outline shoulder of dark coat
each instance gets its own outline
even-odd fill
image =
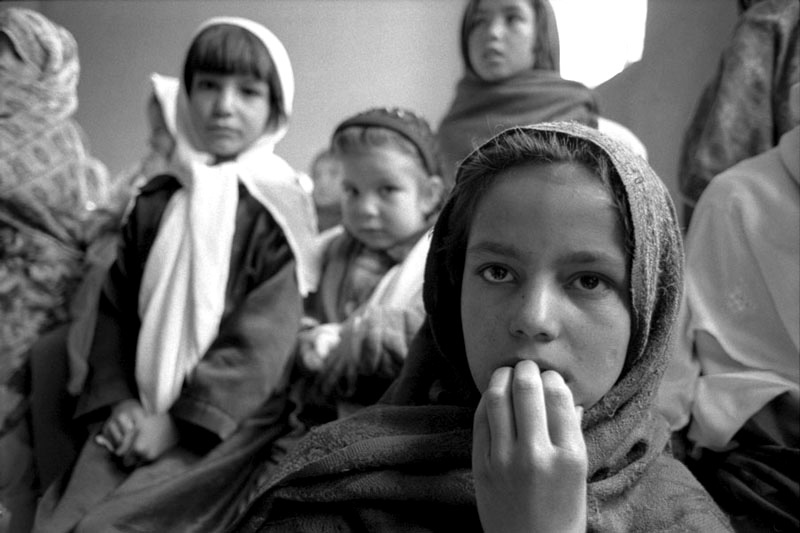
[[[180,184],[174,176],[167,174],[160,174],[150,179],[146,184],[141,187],[139,194],[144,195],[151,194],[157,191],[165,189],[176,189],[180,187]]]

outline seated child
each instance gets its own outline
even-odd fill
[[[300,334],[300,365],[313,375],[314,384],[304,401],[318,396],[320,422],[335,418],[337,404],[348,413],[347,404],[355,408],[375,402],[399,372],[404,360],[408,343],[423,321],[422,284],[424,263],[430,241],[429,230],[442,201],[443,185],[435,140],[427,122],[407,109],[376,108],[353,116],[339,125],[332,136],[331,152],[341,164],[343,192],[343,225],[324,234],[320,290],[307,301],[308,325]]]
[[[625,146],[588,127],[572,123],[551,123],[505,130],[476,149],[460,166],[456,185],[434,228],[425,274],[424,296],[428,318],[412,344],[404,370],[380,402],[347,418],[312,429],[270,474],[262,477],[244,501],[249,506],[236,531],[479,531],[492,532],[729,531],[728,520],[686,468],[669,454],[667,423],[650,408],[667,359],[682,283],[682,248],[680,231],[668,191],[646,162]]]
[[[783,135],[777,147],[736,164],[713,179],[699,198],[687,234],[686,287],[675,354],[659,392],[659,406],[685,444],[687,465],[726,511],[739,532],[799,531],[800,521],[797,504],[800,493],[800,356],[800,159],[800,125]],[[796,88],[793,101],[800,102],[800,92]]]
[[[288,376],[302,312],[302,297],[315,285],[313,205],[293,169],[273,152],[274,145],[285,133],[293,99],[293,75],[287,53],[275,36],[261,25],[246,19],[223,17],[207,20],[196,32],[185,58],[178,103],[175,157],[169,173],[158,176],[143,187],[123,228],[117,256],[104,283],[86,379],[77,405],[75,422],[84,426],[89,435],[70,471],[50,486],[39,505],[34,531],[189,531],[222,529],[257,454],[262,463],[278,451],[269,445],[288,431]]]
[[[317,154],[312,163],[310,176],[313,182],[313,198],[317,214],[319,232],[324,231],[341,223],[342,213],[341,205],[343,194],[341,179],[341,166],[330,150],[326,149]]]

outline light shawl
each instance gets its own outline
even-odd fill
[[[314,428],[289,454],[276,473],[263,476],[243,504],[244,516],[237,531],[308,531],[351,530],[480,531],[473,491],[471,469],[472,419],[479,396],[470,374],[464,349],[460,310],[460,274],[452,274],[447,257],[453,257],[453,269],[463,272],[464,242],[448,246],[457,186],[436,222],[426,268],[424,294],[428,319],[412,345],[400,376],[379,404],[342,420]],[[632,326],[626,366],[613,388],[583,415],[583,429],[588,449],[588,531],[695,531],[700,532],[729,531],[728,521],[686,468],[664,451],[670,436],[664,420],[650,409],[670,352],[670,339],[681,295],[683,250],[675,210],[666,188],[645,161],[618,142],[590,128],[571,123],[555,123],[513,129],[538,134],[549,132],[591,143],[607,153],[619,175],[630,209],[634,246],[631,267]],[[419,511],[426,504],[430,514]]]
[[[317,274],[315,237],[316,223],[310,195],[301,187],[298,175],[285,161],[273,153],[274,146],[285,134],[292,107],[294,80],[289,58],[282,44],[269,30],[250,20],[232,17],[220,17],[208,20],[197,29],[196,35],[210,26],[224,24],[242,27],[257,37],[268,51],[279,80],[285,113],[279,118],[277,128],[265,133],[234,160],[214,165],[191,124],[186,88],[182,87],[178,95],[176,154],[173,169],[182,186],[171,198],[165,210],[156,240],[146,262],[139,299],[139,311],[142,322],[137,345],[136,378],[142,404],[150,412],[165,412],[179,396],[183,384],[216,336],[223,312],[240,182],[267,209],[282,229],[295,258],[299,289],[304,295],[315,287]]]

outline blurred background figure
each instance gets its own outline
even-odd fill
[[[800,125],[782,136],[777,147],[740,162],[713,179],[700,198],[686,236],[687,272],[681,324],[676,350],[660,392],[659,405],[676,431],[677,450],[684,449],[686,463],[730,517],[739,532],[797,532],[800,522],[796,504],[800,495],[800,476],[797,467],[800,456],[800,244]],[[800,97],[800,86],[795,85],[794,98]]]
[[[319,231],[321,232],[340,224],[342,219],[342,210],[341,203],[343,195],[341,180],[342,180],[342,171],[340,163],[328,148],[319,152],[313,159],[310,171],[310,176],[313,181],[313,198],[317,214]]]
[[[81,129],[71,118],[77,107],[77,87],[80,70],[77,45],[70,32],[35,11],[14,7],[0,9],[0,502],[11,511],[11,531],[27,531],[35,498],[30,490],[34,483],[29,432],[24,416],[28,393],[27,353],[33,342],[44,332],[67,319],[69,300],[83,273],[85,249],[109,221],[104,211],[110,190],[105,166],[89,155]]]
[[[800,3],[795,0],[739,0],[741,15],[730,42],[723,52],[715,75],[702,93],[684,137],[680,155],[678,179],[683,205],[683,223],[688,228],[695,204],[712,178],[740,161],[759,154],[777,145],[781,136],[800,123],[800,108],[789,103],[791,87],[800,81],[800,65],[798,21],[800,14]]]

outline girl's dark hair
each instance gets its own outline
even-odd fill
[[[286,117],[286,111],[283,105],[282,88],[268,50],[256,36],[244,28],[229,24],[215,24],[204,29],[195,37],[187,52],[182,75],[187,94],[191,94],[193,78],[196,72],[201,71],[225,75],[247,75],[267,83],[269,90],[269,98],[270,112],[267,126],[270,130],[277,128],[281,117]]]
[[[557,24],[552,7],[548,0],[528,0],[532,7],[535,17],[534,69],[560,72],[560,48]],[[461,41],[461,48],[462,56],[469,70],[475,72],[469,58],[469,37],[475,26],[475,17],[481,0],[471,0],[466,9],[462,20]]]
[[[514,128],[501,133],[469,155],[460,165],[451,198],[452,205],[448,209],[448,232],[442,250],[450,279],[456,287],[460,287],[463,270],[467,240],[473,217],[479,202],[493,185],[501,171],[523,165],[566,163],[580,164],[592,171],[608,190],[617,207],[623,234],[624,249],[628,259],[629,269],[633,255],[634,241],[631,215],[626,193],[620,177],[613,163],[604,151],[589,141],[558,132]]]

